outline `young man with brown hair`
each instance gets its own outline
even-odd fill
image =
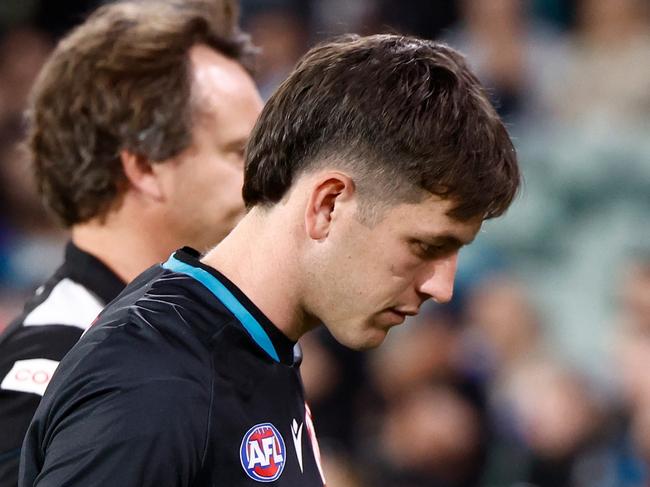
[[[309,409],[305,406],[293,345],[305,333],[323,323],[342,344],[359,350],[378,346],[391,328],[415,313],[429,297],[443,303],[451,298],[459,248],[472,241],[485,219],[501,215],[511,203],[520,181],[515,153],[507,132],[460,54],[443,45],[407,36],[346,37],[311,49],[266,105],[248,144],[244,188],[248,213],[230,235],[204,257],[186,247],[140,276],[100,316],[96,324],[62,362],[29,429],[22,459],[21,486],[77,485],[164,486],[241,486],[274,481],[274,485],[307,487],[324,484]]]
[[[71,232],[64,265],[36,293],[23,312],[0,337],[0,486],[16,485],[20,449],[27,427],[55,368],[108,301],[116,297],[128,281],[185,243],[206,250],[224,238],[244,212],[241,190],[243,179],[243,148],[263,104],[248,72],[254,51],[247,37],[238,30],[236,5],[226,0],[154,0],[120,2],[102,8],[62,40],[44,67],[34,87],[29,111],[29,144],[38,187],[46,205]]]

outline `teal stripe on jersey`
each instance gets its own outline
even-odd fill
[[[188,275],[198,281],[214,294],[234,316],[238,319],[255,342],[272,358],[276,361],[280,362],[279,356],[274,346],[269,337],[261,325],[256,319],[218,279],[203,269],[195,267],[180,261],[172,255],[163,265],[163,268],[176,272]]]

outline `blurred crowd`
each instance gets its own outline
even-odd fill
[[[420,316],[393,330],[385,345],[375,352],[357,353],[340,348],[325,332],[315,332],[304,340],[303,378],[315,418],[330,487],[524,487],[638,487],[650,485],[650,127],[650,2],[639,0],[242,0],[243,25],[262,50],[256,78],[263,96],[268,97],[289,72],[299,56],[317,41],[342,33],[402,32],[440,40],[462,50],[489,90],[514,137],[525,177],[524,191],[505,218],[487,224],[474,245],[463,251],[454,301],[448,306],[428,305]],[[0,6],[0,330],[18,312],[25,297],[60,264],[65,236],[41,207],[31,179],[28,158],[21,147],[24,105],[31,83],[58,38],[101,1],[3,0]]]

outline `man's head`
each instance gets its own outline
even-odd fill
[[[29,110],[29,144],[34,161],[37,184],[45,203],[65,226],[73,227],[93,221],[101,222],[124,208],[159,227],[162,248],[190,244],[204,249],[214,244],[233,227],[243,210],[240,194],[244,145],[262,104],[248,72],[255,52],[247,37],[238,30],[236,6],[229,0],[147,0],[119,2],[102,7],[62,40],[41,73],[35,85]]]
[[[305,238],[297,240],[297,259],[301,268],[304,313],[315,321],[321,320],[341,342],[358,349],[379,344],[390,326],[401,322],[405,315],[417,312],[422,302],[430,297],[443,303],[451,298],[458,248],[474,239],[484,219],[499,216],[507,209],[518,189],[520,179],[515,152],[504,127],[475,76],[470,72],[461,55],[445,45],[413,38],[390,35],[364,37],[350,36],[313,48],[266,104],[248,144],[243,197],[248,207],[271,213],[279,207],[296,208],[297,233]]]

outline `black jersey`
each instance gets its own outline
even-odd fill
[[[61,360],[97,316],[106,303],[115,298],[124,287],[124,283],[98,259],[69,243],[66,248],[64,263],[44,285],[40,287],[26,304],[23,313],[14,320],[0,336],[0,487],[16,487],[18,480],[18,468],[21,446],[29,424],[52,374]]]
[[[324,485],[313,426],[304,398],[293,342],[286,338],[238,288],[215,270],[199,262],[197,253],[187,248],[175,253],[165,264],[152,267],[136,279],[106,309],[59,366],[29,428],[22,452],[20,486],[112,486],[128,487],[205,486],[226,487],[249,486],[270,482],[279,486],[311,487]]]

